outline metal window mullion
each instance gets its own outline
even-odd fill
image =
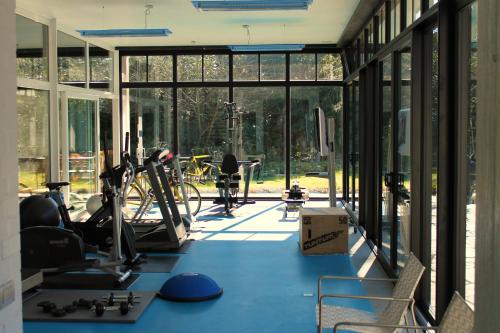
[[[285,113],[285,161],[286,189],[290,189],[291,167],[291,160],[290,156],[291,152],[291,99],[291,88],[289,83],[290,81],[290,53],[286,53],[286,90]]]

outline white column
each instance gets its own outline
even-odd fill
[[[0,310],[0,332],[17,333],[22,332],[21,283],[20,270],[20,250],[18,202],[17,192],[18,188],[17,134],[16,89],[16,55],[15,0],[1,0],[0,5],[0,102],[0,112],[1,116],[0,129],[0,177],[0,293],[8,296]]]
[[[475,333],[500,332],[500,196],[500,32],[498,24],[500,18],[500,2],[496,0],[478,0],[478,42],[479,50],[478,73],[478,102],[477,125],[477,199],[476,238],[475,321]]]

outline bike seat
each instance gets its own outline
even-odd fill
[[[45,185],[50,191],[58,189],[62,188],[61,187],[70,185],[70,183],[68,182],[48,182],[50,183],[46,183]]]
[[[135,173],[138,174],[139,174],[145,171],[146,169],[146,167],[144,166],[137,166],[135,169]]]

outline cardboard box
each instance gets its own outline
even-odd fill
[[[300,217],[299,244],[301,249],[304,254],[319,254],[348,253],[348,220],[349,216],[345,210],[341,208],[300,208]]]

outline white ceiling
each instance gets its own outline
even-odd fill
[[[336,43],[360,0],[314,0],[308,11],[224,12],[204,12],[196,10],[191,4],[190,0],[47,0],[17,0],[17,7],[50,18],[56,18],[60,24],[75,29],[143,28],[144,28],[144,7],[146,3],[154,6],[148,18],[148,28],[169,28],[174,33],[168,37],[154,38],[105,38],[105,43],[114,46],[221,45],[247,44],[247,31],[241,26],[247,23],[250,27],[250,44],[298,43],[303,44],[317,44]]]

